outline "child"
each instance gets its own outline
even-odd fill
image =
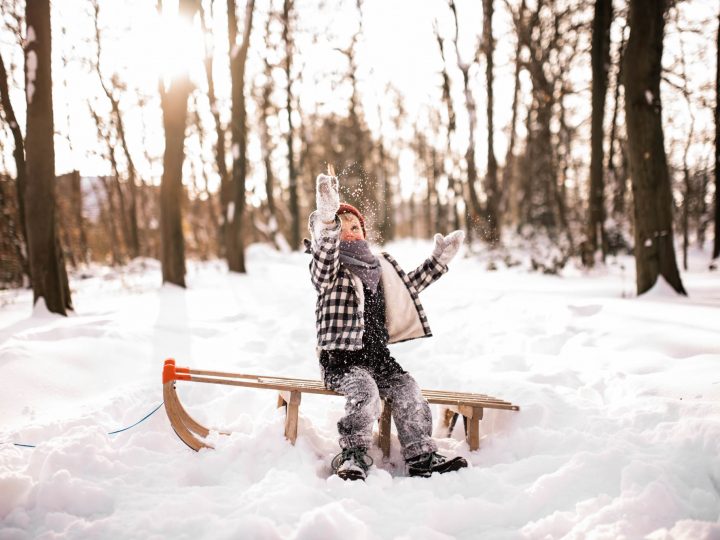
[[[432,254],[418,269],[406,274],[387,253],[377,257],[371,252],[367,243],[364,217],[354,206],[339,203],[337,178],[321,174],[317,177],[316,196],[317,209],[308,219],[313,242],[306,241],[306,246],[313,257],[310,264],[311,280],[317,291],[316,320],[321,369],[326,387],[346,396],[345,415],[338,422],[341,452],[332,461],[334,473],[346,480],[365,479],[372,460],[367,454],[372,438],[373,424],[380,415],[380,398],[390,399],[403,455],[411,476],[429,476],[434,472],[444,473],[466,467],[467,461],[460,456],[450,460],[437,453],[437,446],[431,437],[432,425],[431,411],[416,382],[390,355],[388,344],[432,335],[417,294],[448,271],[447,264],[456,254],[464,238],[463,231],[456,231],[445,237],[437,233]]]

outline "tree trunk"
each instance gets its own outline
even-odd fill
[[[127,229],[124,214],[124,203],[120,186],[118,166],[115,153],[117,149],[110,139],[110,128],[104,125],[102,120],[96,110],[90,107],[90,113],[95,122],[99,139],[106,142],[107,150],[107,157],[110,162],[111,172],[111,177],[103,176],[101,180],[106,193],[108,211],[105,218],[111,238],[112,265],[121,265],[124,261],[124,255],[127,244]],[[115,198],[117,194],[120,211],[116,211]],[[120,235],[116,222],[119,218],[120,222]]]
[[[182,227],[182,204],[184,196],[182,181],[182,173],[184,157],[184,145],[187,110],[187,101],[190,91],[190,83],[186,76],[182,76],[172,82],[162,96],[163,124],[165,132],[165,148],[163,158],[163,172],[161,180],[160,196],[161,261],[163,281],[185,287],[185,251]]]
[[[123,263],[123,259],[120,246],[120,236],[117,230],[116,218],[117,212],[115,207],[113,190],[107,176],[100,177],[102,182],[107,202],[105,216],[105,222],[108,229],[110,240],[110,248],[113,266],[117,266]]]
[[[165,133],[165,148],[163,158],[163,172],[161,180],[160,197],[161,261],[163,282],[185,287],[185,250],[182,226],[182,206],[184,195],[182,180],[185,134],[187,122],[188,102],[191,86],[188,73],[184,73],[172,81],[167,89],[161,91],[161,101],[163,113],[163,125]],[[192,18],[197,10],[199,2],[195,0],[180,0],[178,9],[181,16]]]
[[[469,208],[465,207],[469,217],[467,224],[468,241],[472,236],[472,227],[482,214],[482,210],[476,190],[477,172],[475,161],[475,132],[477,124],[477,116],[475,99],[469,86],[469,72],[470,66],[462,61],[460,56],[458,40],[459,36],[459,29],[457,12],[454,0],[450,0],[449,6],[453,14],[455,25],[455,32],[454,41],[456,52],[458,68],[460,69],[463,76],[463,84],[466,109],[469,121],[469,134],[468,145],[465,156],[467,168],[467,176],[468,196],[470,203]]]
[[[425,154],[429,162],[426,165],[426,176],[427,180],[426,184],[427,188],[425,209],[426,235],[427,238],[432,238],[435,233],[438,232],[437,224],[434,218],[433,206],[437,204],[436,183],[436,152],[435,148],[431,146],[428,150],[429,155]]]
[[[17,188],[17,184],[0,175],[0,229],[3,233],[0,237],[0,281],[0,287],[18,287],[23,286],[24,278],[27,274],[23,269],[24,261],[26,261],[25,247],[20,230],[21,226],[18,219],[17,204],[17,196],[14,192]]]
[[[500,196],[506,202],[502,207],[506,210],[505,214],[512,226],[517,226],[519,221],[518,196],[518,184],[515,172],[515,149],[517,137],[517,125],[520,88],[520,81],[522,41],[518,35],[515,53],[515,64],[513,90],[512,110],[510,127],[509,142],[507,148],[502,178],[503,189]],[[518,14],[518,33],[522,27],[526,9],[526,0],[522,0]]]
[[[230,199],[230,182],[226,162],[226,130],[222,124],[216,98],[213,71],[214,50],[210,48],[211,40],[206,40],[206,48],[204,64],[208,88],[208,99],[214,122],[216,134],[215,151],[215,162],[220,181],[220,204],[219,223],[216,218],[219,249],[219,255],[224,256],[226,252],[225,242],[228,219],[228,206]],[[208,24],[207,13],[200,3],[201,19],[204,32],[208,34],[212,33],[212,24]],[[212,22],[212,17],[208,18]]]
[[[532,226],[544,228],[551,237],[555,234],[558,222],[558,211],[555,196],[557,190],[552,131],[551,126],[555,104],[554,81],[550,80],[546,68],[550,61],[551,52],[557,49],[557,32],[548,44],[543,43],[541,31],[536,33],[534,29],[543,27],[541,16],[545,4],[539,2],[536,9],[532,12],[528,24],[522,26],[519,36],[529,49],[530,55],[526,67],[531,78],[533,102],[528,114],[526,153],[527,164],[521,202],[523,222]]]
[[[387,169],[385,146],[381,135],[378,147],[379,155],[379,167],[381,175],[382,194],[383,193],[381,210],[382,214],[380,229],[380,242],[384,244],[390,241],[394,240],[395,234],[395,217],[393,214],[393,196],[392,187]]]
[[[477,174],[477,170],[475,160],[475,133],[477,121],[475,100],[469,87],[469,78],[468,69],[464,69],[463,75],[466,103],[466,107],[469,118],[469,134],[468,145],[465,156],[467,167],[467,181],[471,215],[470,223],[475,223],[481,214],[482,216],[482,210],[476,190]]]
[[[80,258],[86,265],[89,261],[89,254],[87,236],[84,217],[83,216],[83,205],[82,184],[79,171],[76,170],[71,173],[71,185],[72,217],[78,232],[78,238],[80,254]]]
[[[111,79],[112,88],[106,83],[102,75],[101,62],[102,57],[101,36],[99,24],[99,2],[94,0],[92,4],[94,15],[95,38],[97,47],[96,62],[95,68],[102,88],[111,106],[111,123],[119,140],[127,162],[129,191],[130,198],[129,207],[126,212],[124,197],[121,186],[119,172],[115,171],[121,214],[121,220],[123,227],[123,236],[131,259],[138,256],[140,251],[137,218],[137,203],[136,172],[133,160],[128,147],[123,119],[121,114],[119,101],[115,94],[118,84],[114,76]],[[111,146],[110,153],[114,154],[115,149]]]
[[[717,46],[716,59],[716,95],[715,118],[715,158],[714,165],[715,187],[714,230],[714,241],[712,259],[720,257],[720,14],[718,17],[718,28],[716,42]]]
[[[16,196],[18,211],[18,226],[23,247],[20,251],[20,262],[24,273],[30,278],[30,265],[27,257],[28,249],[28,243],[25,213],[25,201],[24,196],[26,185],[26,167],[24,143],[22,133],[17,121],[9,94],[8,75],[1,55],[0,58],[0,105],[4,112],[13,137],[14,143],[13,155],[17,171],[16,186]]]
[[[443,81],[442,90],[442,98],[447,110],[446,151],[446,156],[452,156],[452,137],[456,127],[456,118],[451,93],[451,80],[448,71],[447,61],[445,56],[444,43],[436,27],[434,29],[437,42],[442,60],[442,77]],[[447,172],[448,182],[448,186],[447,191],[448,195],[447,210],[451,214],[445,217],[451,221],[452,225],[455,230],[459,230],[459,216],[457,210],[457,202],[456,198],[458,192],[455,186],[456,183],[451,172]],[[445,172],[445,165],[443,159],[443,172]]]
[[[690,168],[688,161],[690,149],[693,141],[695,125],[695,115],[692,106],[691,94],[688,85],[688,75],[685,57],[684,42],[681,35],[679,38],[680,54],[680,62],[682,74],[683,87],[682,91],[686,101],[690,123],[688,133],[683,152],[683,181],[684,191],[682,201],[682,231],[683,241],[682,246],[683,268],[686,272],[688,268],[689,224],[691,208],[696,205],[693,204],[694,198]],[[676,10],[676,24],[680,26],[679,16]]]
[[[572,135],[572,130],[568,128],[566,116],[565,98],[567,94],[563,89],[559,98],[559,139],[558,146],[564,146],[562,153],[562,158],[558,159],[558,163],[555,168],[559,179],[553,182],[553,186],[555,190],[555,198],[560,226],[568,242],[571,253],[575,250],[575,242],[567,216],[567,181],[569,164],[573,153],[572,144],[573,140]]]
[[[291,224],[290,243],[293,250],[300,250],[301,236],[300,213],[298,195],[298,180],[295,165],[293,142],[294,138],[292,116],[292,75],[291,71],[292,65],[293,46],[290,35],[290,18],[294,5],[293,0],[284,0],[282,17],[283,25],[282,35],[285,46],[285,59],[284,66],[287,87],[286,94],[286,111],[288,122],[288,131],[286,137],[288,152],[287,158],[288,165],[289,204],[291,216]]]
[[[686,294],[678,269],[675,255],[672,218],[672,198],[661,119],[660,82],[664,24],[665,0],[631,0],[629,10],[630,34],[625,55],[624,84],[626,92],[625,100],[630,166],[634,199],[636,279],[638,296],[650,289],[661,275],[678,293]]]
[[[437,186],[441,176],[441,170],[442,158],[433,144],[432,148],[431,159],[433,186],[434,216],[434,225],[429,238],[433,238],[434,233],[445,231],[444,209],[439,195]]]
[[[527,182],[523,195],[527,202],[527,224],[544,226],[547,231],[554,231],[557,224],[553,184],[557,181],[554,170],[551,123],[554,104],[552,92],[547,81],[541,75],[540,79],[533,77],[534,113],[528,143],[529,166]],[[541,65],[537,70],[542,71]]]
[[[683,235],[682,252],[683,260],[682,265],[684,270],[688,271],[689,226],[689,215],[692,197],[692,190],[689,170],[687,160],[687,155],[690,139],[688,137],[688,143],[685,150],[683,160],[683,183],[684,189],[682,211],[682,237]]]
[[[267,57],[264,60],[264,82],[261,90],[260,115],[260,134],[261,150],[266,176],[265,186],[268,210],[271,218],[277,223],[275,214],[276,208],[274,193],[274,186],[275,184],[271,161],[272,149],[272,144],[270,132],[268,124],[268,120],[275,112],[272,105],[273,79],[272,66]],[[265,31],[265,45],[268,51],[272,49],[271,38],[271,22],[273,19],[270,15],[267,20]]]
[[[591,151],[589,205],[586,237],[588,244],[583,263],[591,268],[594,264],[594,254],[601,247],[603,262],[607,253],[607,241],[605,227],[604,182],[604,129],[605,107],[608,82],[608,67],[610,59],[610,27],[612,20],[612,0],[596,0],[592,31],[591,63],[592,67],[592,105],[591,128]]]
[[[625,28],[623,28],[622,38],[618,50],[618,61],[616,73],[610,136],[608,151],[607,163],[608,177],[611,181],[613,185],[612,202],[612,214],[615,220],[624,216],[625,212],[626,177],[622,168],[618,170],[615,165],[615,148],[619,143],[617,133],[617,117],[620,106],[620,89],[622,85],[622,75],[623,57],[625,49]]]
[[[118,175],[118,182],[117,186],[120,193],[126,232],[125,238],[130,258],[134,258],[140,256],[140,246],[138,226],[137,207],[137,188],[136,184],[137,176],[134,162],[130,153],[126,138],[124,123],[119,108],[119,104],[115,97],[111,98],[114,122],[115,126],[127,164],[128,170],[129,202],[127,211],[124,210],[124,197]]]
[[[202,236],[200,248],[203,254],[203,260],[207,260],[212,255],[217,257],[219,253],[218,236],[218,214],[216,209],[214,194],[210,192],[208,175],[203,162],[193,169],[193,174],[195,193],[195,206],[196,213],[193,217],[200,225]],[[197,93],[194,100],[192,118],[198,137],[199,148],[205,148],[205,133],[198,107]],[[202,176],[203,182],[202,187],[198,181]],[[203,200],[200,194],[204,194],[206,198]]]
[[[247,170],[247,144],[246,105],[244,91],[245,69],[248,51],[254,5],[254,0],[247,0],[242,41],[241,45],[237,45],[237,21],[235,5],[235,0],[228,0],[227,4],[228,14],[228,30],[230,57],[231,83],[231,125],[233,157],[232,178],[232,208],[228,210],[228,214],[232,213],[232,217],[228,227],[228,233],[226,242],[228,266],[230,271],[245,273],[243,226],[245,206],[245,185]]]
[[[487,200],[486,214],[487,228],[486,239],[490,246],[495,246],[500,240],[499,206],[500,192],[498,186],[497,162],[494,151],[494,122],[493,118],[494,104],[493,86],[494,82],[494,63],[493,59],[495,45],[492,30],[493,0],[483,0],[483,46],[486,59],[487,117],[488,140],[487,149],[487,170],[485,186],[486,186]]]
[[[707,227],[710,221],[710,217],[708,213],[706,198],[710,181],[710,179],[706,160],[701,174],[700,187],[697,196],[697,220],[696,245],[702,250],[704,247]]]
[[[72,304],[67,276],[57,234],[54,186],[55,177],[54,164],[54,130],[52,96],[50,0],[34,0],[26,5],[27,43],[25,49],[25,66],[27,115],[26,142],[26,166],[27,182],[24,196],[26,205],[26,224],[34,300],[43,297],[50,312],[66,315]]]

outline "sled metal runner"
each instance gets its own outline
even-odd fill
[[[278,407],[286,407],[285,436],[293,445],[297,436],[298,416],[302,393],[307,393],[339,396],[340,394],[326,388],[321,381],[316,380],[199,370],[176,366],[174,360],[167,359],[163,368],[163,394],[165,409],[171,424],[178,437],[196,452],[202,448],[213,448],[210,444],[203,440],[209,435],[210,430],[192,418],[180,402],[175,386],[177,381],[184,381],[258,388],[274,390],[278,392]],[[445,413],[440,420],[447,431],[451,431],[456,415],[462,415],[465,419],[466,437],[470,450],[478,450],[480,441],[479,424],[485,408],[518,411],[519,407],[509,402],[484,394],[445,391],[439,390],[421,390],[428,403],[444,405]],[[379,420],[379,430],[378,443],[385,457],[390,454],[390,440],[392,405],[389,400],[382,400],[382,411]]]

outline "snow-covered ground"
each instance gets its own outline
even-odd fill
[[[371,539],[589,538],[720,539],[720,273],[705,272],[708,257],[696,254],[691,271],[682,274],[690,298],[676,297],[663,282],[641,298],[634,298],[633,260],[626,257],[588,275],[569,267],[561,278],[530,273],[518,267],[491,272],[480,257],[455,260],[448,274],[422,294],[435,337],[393,346],[394,357],[425,387],[488,393],[521,405],[521,412],[485,410],[480,451],[469,453],[459,424],[452,438],[438,438],[442,453],[466,456],[471,468],[426,480],[406,477],[395,436],[390,461],[384,462],[377,448],[372,453],[377,465],[366,482],[344,482],[330,474],[330,459],[338,452],[335,423],[343,411],[343,398],[304,395],[297,444],[292,447],[282,436],[283,414],[272,391],[178,382],[180,399],[200,422],[234,432],[229,437],[211,436],[217,449],[192,452],[175,436],[162,409],[138,426],[113,436],[106,433],[138,421],[161,402],[161,367],[166,357],[193,368],[318,378],[314,351],[314,291],[308,280],[306,254],[283,255],[257,244],[248,250],[248,275],[228,275],[222,263],[189,263],[188,290],[159,286],[160,272],[156,261],[136,261],[121,272],[96,267],[71,280],[76,313],[64,319],[37,308],[31,317],[31,295],[26,291],[4,291],[0,301],[0,539],[54,538]],[[427,242],[400,242],[389,249],[406,269],[420,262],[431,248]]]

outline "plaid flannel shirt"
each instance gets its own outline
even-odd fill
[[[314,234],[311,242],[305,242],[312,255],[310,266],[311,280],[318,294],[316,308],[317,344],[320,349],[331,350],[361,350],[364,330],[364,318],[363,307],[358,300],[351,273],[342,266],[339,259],[340,229],[340,220],[336,217],[335,226],[330,229],[323,229],[317,239]],[[406,274],[388,253],[381,254],[392,265],[407,289],[417,310],[424,334],[418,337],[428,337],[432,335],[424,309],[419,299],[419,293],[449,270],[448,267],[431,257],[426,260],[416,269]],[[312,232],[316,213],[310,215],[310,229]],[[401,340],[393,340],[391,335],[390,343],[396,342]]]

